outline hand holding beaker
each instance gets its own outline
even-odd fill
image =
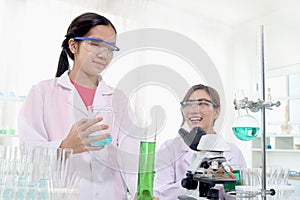
[[[88,111],[89,117],[90,119],[94,119],[98,117],[102,117],[104,119],[100,122],[96,124],[99,125],[105,124],[109,126],[107,129],[102,130],[94,132],[88,135],[89,138],[93,138],[104,134],[107,133],[111,133],[111,132],[113,125],[113,121],[112,108],[110,107],[91,106],[90,106],[88,106]],[[109,136],[109,137],[96,141],[90,143],[92,147],[93,146],[104,146],[110,144],[112,141],[112,136]]]
[[[96,131],[98,131],[108,129],[108,125],[103,124],[96,126],[94,126],[102,120],[102,118],[98,118],[93,119],[89,119],[85,118],[80,120],[73,124],[67,136],[62,142],[60,146],[60,148],[72,148],[74,154],[84,152],[88,150],[93,150],[91,151],[99,150],[103,148],[103,146],[91,146],[90,143],[110,137],[110,134],[106,133],[92,138],[88,138],[88,136]]]

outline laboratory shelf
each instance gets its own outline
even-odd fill
[[[275,166],[277,167],[282,166],[288,163],[288,168],[298,171],[300,170],[300,160],[299,162],[300,151],[299,138],[300,138],[299,134],[271,134],[269,133],[265,140],[266,144],[266,164],[270,166]],[[262,158],[262,145],[261,137],[256,137],[252,142],[252,167],[260,167]]]
[[[292,149],[266,149],[266,152],[280,152],[295,153],[300,153],[300,150]],[[259,148],[253,148],[252,151],[256,151],[261,152],[261,149]]]

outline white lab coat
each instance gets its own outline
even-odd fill
[[[80,178],[79,189],[79,199],[90,200],[95,199],[120,200],[127,199],[127,188],[133,196],[136,191],[138,165],[139,137],[131,135],[135,132],[128,129],[133,130],[135,127],[132,122],[134,118],[128,103],[127,97],[119,90],[110,87],[101,81],[96,90],[93,105],[104,106],[112,106],[114,115],[114,123],[111,134],[113,139],[112,143],[99,151],[79,153],[74,155],[74,166],[78,173]],[[43,81],[32,87],[21,109],[18,120],[18,128],[20,140],[20,144],[35,146],[45,146],[58,148],[61,142],[67,135],[72,125],[77,121],[88,116],[87,110],[77,91],[71,83],[67,71],[60,77]]]
[[[154,188],[154,195],[161,200],[175,200],[178,196],[186,194],[186,189],[181,186],[181,182],[183,178],[186,178],[186,173],[190,167],[194,151],[187,146],[181,137],[176,137],[176,138],[168,140],[162,144],[156,155],[156,162]],[[229,164],[235,169],[246,168],[246,164],[245,160],[241,151],[235,144],[227,142],[230,148],[229,152],[224,152],[224,156]],[[195,192],[198,194],[198,191]]]

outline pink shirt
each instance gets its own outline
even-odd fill
[[[71,83],[74,85],[83,101],[86,106],[87,107],[91,105],[92,105],[96,90],[97,89],[93,89],[89,88],[79,85],[73,81],[71,79]]]

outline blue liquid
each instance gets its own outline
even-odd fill
[[[27,196],[27,198],[25,199],[29,200],[33,200],[37,199],[37,189],[38,191],[36,184],[30,183],[29,183],[27,187],[28,187]]]
[[[112,141],[112,136],[110,136],[106,138],[101,140],[96,141],[91,143],[91,146],[104,146],[110,144]],[[93,135],[91,134],[87,137],[91,138],[96,136],[97,135]],[[99,136],[98,134],[97,136]]]
[[[13,196],[14,192],[12,188],[5,188],[3,192],[3,200],[9,200],[13,199]]]
[[[45,200],[49,199],[50,195],[49,194],[49,179],[47,178],[41,178],[39,181],[39,200]]]
[[[18,183],[16,193],[15,195],[17,196],[15,198],[18,200],[25,200],[26,198],[26,190],[27,178],[21,177],[18,178]]]
[[[258,135],[259,129],[258,127],[233,127],[232,129],[236,137],[241,140],[246,141],[252,140]]]

